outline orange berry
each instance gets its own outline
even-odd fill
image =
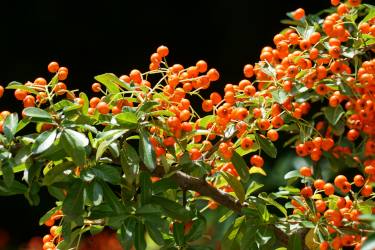
[[[358,187],[362,187],[365,183],[365,180],[363,176],[361,175],[356,175],[355,177],[354,175],[354,180],[353,180],[355,185]]]
[[[252,65],[248,64],[244,66],[243,71],[245,77],[247,78],[251,78],[254,74],[254,69]]]
[[[244,137],[241,141],[241,148],[245,150],[247,150],[251,148],[252,148],[253,144],[254,143],[252,139],[248,137]]]
[[[300,168],[299,171],[301,175],[305,177],[309,177],[312,176],[312,169],[310,167],[304,166]]]
[[[24,90],[18,89],[16,89],[14,93],[14,97],[15,96],[17,100],[22,100],[26,97],[28,92]]]
[[[271,129],[267,131],[267,137],[272,141],[277,141],[279,137],[279,135],[277,131],[273,129]]]
[[[201,156],[202,154],[199,149],[195,148],[192,148],[189,153],[190,153],[190,156],[191,160],[198,160]]]
[[[308,198],[312,196],[313,195],[313,191],[311,187],[309,186],[305,186],[307,187],[302,188],[300,192],[303,197]]]
[[[211,100],[204,100],[202,103],[202,110],[205,112],[209,112],[213,110],[213,101]]]
[[[371,185],[364,185],[361,191],[361,195],[365,197],[369,197],[372,193],[373,191],[373,189]]]
[[[207,75],[210,81],[216,81],[218,80],[220,76],[218,71],[215,69],[214,68],[210,69],[207,73]]]
[[[198,73],[203,73],[207,71],[207,67],[208,67],[206,62],[203,60],[199,60],[196,64],[197,70],[200,72]]]
[[[91,87],[93,92],[97,93],[101,91],[101,84],[99,83],[93,83]]]
[[[330,183],[326,183],[323,188],[324,189],[324,193],[328,196],[334,194],[334,186]]]
[[[99,113],[104,114],[108,114],[110,110],[109,105],[105,102],[101,101],[96,105],[96,109],[97,109]]]
[[[299,8],[292,13],[293,18],[297,20],[301,20],[305,15],[305,13],[304,9],[300,8]]]
[[[325,182],[325,181],[321,179],[318,179],[314,181],[314,185],[315,189],[320,190],[322,190],[324,188]]]
[[[257,167],[263,167],[264,163],[264,162],[263,158],[259,155],[253,155],[250,160],[251,165],[253,165]]]
[[[161,57],[165,57],[169,54],[169,50],[168,47],[167,47],[163,45],[162,45],[157,48],[157,52]]]
[[[59,64],[56,62],[53,61],[49,63],[48,66],[48,71],[51,73],[56,73],[59,69]]]

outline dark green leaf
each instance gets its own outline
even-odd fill
[[[129,144],[125,142],[123,145],[123,147],[120,151],[120,159],[122,168],[125,175],[125,179],[127,183],[133,183],[138,173],[139,169],[139,164],[140,160],[138,154],[134,148]]]
[[[12,140],[17,131],[18,121],[18,117],[17,113],[13,113],[9,115],[8,115],[5,120],[3,126],[3,130],[4,134],[9,141]]]
[[[73,161],[78,165],[84,165],[86,160],[86,152],[85,148],[88,144],[89,142],[86,136],[83,134],[79,132],[69,129],[65,129],[61,134],[61,142],[63,146],[65,151],[68,155],[72,157]]]
[[[94,206],[96,206],[100,205],[103,201],[103,190],[101,186],[98,182],[94,182],[92,183],[91,183],[87,186],[86,191],[88,198],[93,202]]]
[[[243,157],[241,157],[238,153],[234,151],[232,157],[231,161],[233,164],[237,172],[241,178],[243,180],[246,182],[249,180],[250,176],[248,167]]]
[[[263,137],[257,134],[255,134],[256,140],[259,144],[262,150],[268,155],[273,158],[276,158],[277,154],[277,150],[273,143],[267,138],[263,138]]]
[[[137,250],[144,250],[146,249],[145,232],[145,227],[141,222],[137,221],[135,228],[134,239],[134,245],[136,249]]]
[[[375,249],[375,233],[373,233],[369,235],[367,239],[364,243],[361,248],[361,250],[371,250]]]
[[[117,232],[117,236],[120,242],[124,248],[126,250],[131,248],[133,242],[132,238],[133,239],[135,231],[136,224],[137,222],[136,218],[132,217],[127,218],[124,223]]]
[[[127,130],[121,129],[122,130],[117,130],[107,131],[112,133],[107,133],[109,134],[102,137],[99,137],[98,142],[100,143],[96,153],[96,160],[100,160],[99,159],[103,154],[112,142],[113,142],[118,139],[124,134],[128,131]],[[98,136],[102,135],[106,132],[99,134],[98,135]]]
[[[184,223],[176,222],[174,222],[173,225],[173,233],[174,239],[177,245],[179,246],[183,246],[185,242],[184,233]]]
[[[155,204],[160,205],[163,209],[166,215],[174,219],[176,219],[185,222],[191,219],[192,217],[192,212],[181,205],[180,204],[166,198],[158,196],[152,196],[151,198],[151,202]]]
[[[152,194],[152,191],[151,186],[152,188],[151,176],[149,173],[145,172],[141,172],[140,177],[141,198],[141,203],[144,204],[148,203],[150,199]]]
[[[40,134],[35,140],[35,142],[32,147],[32,150],[34,154],[39,154],[49,149],[54,142],[57,134],[57,130],[56,129],[54,130],[48,130]]]
[[[269,196],[268,197],[266,193],[262,193],[259,195],[259,199],[260,198],[267,202],[270,205],[272,205],[277,208],[282,212],[285,217],[287,217],[287,212],[285,208],[279,203]]]
[[[202,237],[206,229],[206,221],[204,217],[203,216],[199,216],[193,220],[191,229],[190,229],[185,237],[185,240],[188,242],[197,240]]]
[[[72,162],[66,161],[64,162],[59,164],[50,169],[45,175],[43,181],[43,185],[48,186],[49,186],[54,183],[63,181],[67,180],[67,176],[72,173],[71,172],[75,166],[76,165]],[[67,174],[63,173],[67,170],[70,170]]]
[[[141,104],[139,110],[141,112],[148,113],[156,106],[160,105],[160,102],[154,101],[147,101],[143,103],[142,102],[142,106]]]
[[[162,235],[160,231],[154,224],[150,223],[145,223],[146,229],[152,240],[159,245],[164,245],[164,243],[165,243]]]
[[[67,193],[67,195],[63,202],[62,210],[64,215],[70,217],[71,219],[75,219],[83,214],[84,210],[84,183],[80,181],[76,181],[69,189]]]
[[[113,190],[109,187],[107,183],[103,182],[101,182],[101,186],[103,190],[104,198],[104,202],[108,203],[112,209],[112,214],[113,212],[116,214],[120,214],[124,207],[119,198],[114,194]]]
[[[22,183],[15,180],[14,180],[11,185],[12,186],[7,187],[3,181],[0,181],[0,196],[10,196],[19,194],[23,194],[27,192],[27,186]]]
[[[139,149],[140,157],[143,162],[148,169],[152,172],[156,167],[156,157],[155,152],[152,145],[149,140],[148,133],[144,132],[146,131],[142,129],[138,132],[140,133],[140,138]]]
[[[113,184],[116,185],[120,184],[121,176],[121,174],[120,169],[117,168],[113,166],[102,164],[104,165],[99,165],[92,168],[88,170],[88,171],[92,173],[97,177],[105,181]]]
[[[226,172],[222,172],[222,170],[220,173],[231,187],[232,187],[237,197],[241,203],[243,203],[245,198],[245,192],[241,182],[238,181],[237,178],[230,174]]]
[[[1,169],[3,177],[4,182],[5,184],[8,188],[12,186],[14,179],[13,165],[12,160],[9,160],[1,162]]]
[[[302,240],[301,236],[297,234],[293,234],[290,238],[289,236],[288,245],[288,250],[301,250],[303,249],[302,244]]]
[[[334,108],[335,107],[325,107],[323,111],[325,116],[329,123],[333,125],[334,126],[339,122],[341,118],[344,114],[345,112],[342,107],[343,106],[339,105],[338,106]]]
[[[34,107],[28,107],[23,110],[24,114],[28,117],[30,117],[32,121],[37,122],[44,122],[51,123],[53,122],[52,117],[47,111]]]

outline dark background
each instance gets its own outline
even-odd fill
[[[330,6],[329,0],[270,0],[256,1],[252,0],[186,1],[122,1],[106,0],[99,3],[79,1],[72,3],[65,1],[39,1],[35,0],[23,1],[7,1],[1,0],[0,5],[2,12],[0,16],[0,84],[4,86],[14,80],[21,82],[32,81],[40,75],[48,79],[52,76],[47,71],[47,65],[52,59],[69,68],[69,77],[66,84],[87,91],[93,82],[93,76],[110,71],[118,75],[127,74],[134,68],[147,70],[150,56],[161,43],[169,47],[170,53],[168,60],[170,64],[180,63],[186,66],[193,65],[199,59],[207,60],[209,67],[216,67],[221,74],[221,79],[214,88],[221,90],[226,82],[238,82],[242,77],[242,68],[244,64],[257,62],[262,46],[271,45],[273,36],[287,26],[280,24],[280,20],[286,18],[285,13],[303,6],[307,13],[314,13]],[[24,197],[0,197],[0,227],[9,231],[14,244],[26,241],[32,236],[45,234],[46,228],[37,226],[38,218],[54,204],[43,190],[41,206],[37,208],[29,206]],[[6,91],[4,96],[0,101],[0,110],[14,110],[13,91]]]

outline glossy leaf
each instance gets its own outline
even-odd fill
[[[241,203],[244,201],[245,197],[245,192],[241,182],[238,181],[237,178],[230,174],[226,172],[222,172],[222,170],[220,173],[231,187],[232,187],[237,197]]]
[[[149,170],[149,171],[153,172],[156,167],[156,157],[155,152],[152,145],[149,140],[148,135],[144,130],[140,130],[140,136],[139,151],[140,157],[142,161]]]
[[[51,147],[51,146],[55,141],[57,133],[57,130],[55,129],[53,130],[48,130],[40,134],[35,140],[35,142],[32,147],[32,151],[34,154],[38,154],[42,153]]]
[[[69,190],[66,197],[63,202],[62,210],[64,215],[69,217],[72,219],[74,219],[82,215],[84,211],[84,183],[80,181],[76,181],[69,189]]]
[[[32,121],[37,122],[44,122],[51,123],[53,122],[52,117],[48,112],[39,108],[33,107],[28,107],[23,110],[25,116],[30,117]]]
[[[86,159],[86,153],[85,148],[88,144],[89,142],[86,136],[83,134],[79,132],[69,129],[65,129],[61,134],[61,142],[63,146],[65,151],[68,155],[72,157],[73,161],[78,165],[82,165],[85,163]]]
[[[255,134],[256,140],[259,144],[261,149],[268,155],[273,158],[276,158],[277,154],[277,150],[273,143],[267,138],[264,138],[258,134]]]
[[[4,134],[9,141],[12,140],[17,131],[18,121],[18,117],[17,113],[11,113],[11,114],[7,116],[4,122],[3,126],[3,130]]]
[[[234,151],[232,156],[231,161],[233,164],[237,172],[241,178],[243,180],[246,182],[248,181],[250,176],[248,167],[243,157],[241,157],[238,153]]]

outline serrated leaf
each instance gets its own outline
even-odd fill
[[[227,182],[233,189],[237,198],[238,198],[241,203],[243,203],[245,198],[245,193],[244,188],[241,183],[241,182],[238,181],[237,178],[230,174],[226,172],[220,172],[220,173],[224,178]]]
[[[273,143],[267,138],[264,138],[257,134],[255,134],[256,140],[259,144],[261,149],[268,155],[273,158],[276,158],[277,154],[277,150]]]
[[[32,147],[32,152],[35,154],[39,154],[49,149],[54,142],[57,134],[57,129],[50,131],[49,130],[42,133],[35,139],[35,142]]]

